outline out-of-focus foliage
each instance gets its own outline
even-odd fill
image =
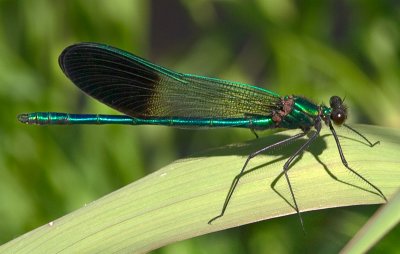
[[[400,128],[400,4],[396,1],[274,1],[270,0],[238,1],[200,1],[146,1],[102,0],[98,1],[2,0],[0,6],[0,124],[0,242],[3,243],[32,229],[53,220],[137,179],[178,158],[213,147],[254,138],[249,131],[228,129],[204,131],[177,130],[165,127],[87,126],[41,127],[20,125],[15,118],[18,113],[33,111],[54,111],[84,113],[115,113],[113,110],[82,94],[62,73],[56,60],[62,49],[73,43],[84,41],[102,42],[127,50],[178,71],[217,77],[254,84],[270,89],[281,94],[299,94],[309,97],[315,101],[327,103],[331,95],[345,96],[350,111],[349,122],[369,123]],[[335,252],[343,246],[374,211],[376,207],[354,208],[322,211],[304,214],[307,234],[304,238],[296,216],[263,222],[182,242],[160,249],[158,253],[258,253],[263,252],[288,253],[297,251],[326,253]],[[396,228],[374,248],[376,252],[389,252],[395,250],[400,230]]]

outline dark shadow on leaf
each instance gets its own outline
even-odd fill
[[[283,166],[287,159],[303,144],[307,141],[307,138],[301,138],[298,140],[296,140],[281,147],[274,149],[265,153],[267,155],[279,156],[278,158],[268,161],[262,164],[256,166],[250,167],[245,171],[241,174],[236,175],[231,184],[231,189],[236,179],[240,178],[261,168],[265,168],[268,169],[268,166],[278,162],[282,162],[282,170],[283,170]],[[236,154],[237,155],[242,155],[246,157],[251,153],[261,149],[267,146],[283,140],[288,138],[291,136],[279,134],[266,138],[264,138],[247,143],[245,145],[237,147],[231,147],[231,146],[224,148],[218,149],[215,154],[215,150],[211,153],[214,155],[219,155],[219,156]],[[322,138],[317,138],[317,140],[311,145],[307,151],[312,153],[314,157],[322,153],[327,146],[325,142]],[[276,193],[291,207],[295,210],[295,206],[283,195],[275,188],[276,183],[277,183],[283,174],[283,171],[275,178],[275,179],[271,185],[271,187],[275,193]],[[292,163],[289,169],[289,176],[290,174],[290,169],[294,167],[297,162],[302,158],[303,154],[300,154]],[[241,168],[236,169],[239,171]],[[251,152],[249,147],[251,146]],[[312,131],[310,135],[313,133]]]
[[[284,174],[283,170],[273,181],[270,186],[273,191],[279,196],[294,210],[296,210],[296,207],[282,194],[278,191],[275,187],[277,183]],[[303,156],[298,156],[301,157]],[[294,163],[295,165],[295,162]]]
[[[341,183],[364,191],[378,196],[380,197],[382,196],[378,193],[355,184],[348,182],[347,182],[336,177],[332,172],[327,166],[327,165],[322,162],[317,154],[312,153],[315,159],[323,166],[324,170],[328,173],[331,178]],[[375,142],[371,147],[368,143],[355,139],[342,136],[339,136],[340,139],[347,139],[367,146],[372,148],[373,147],[377,144],[379,144],[379,141]],[[323,139],[328,136],[331,138],[329,134],[327,134],[320,137]],[[315,143],[319,142],[318,138],[315,142]],[[337,155],[340,160],[339,152]],[[352,172],[346,169],[349,173],[353,173]],[[357,179],[359,179],[358,176]]]
[[[372,142],[372,146],[371,146],[366,142],[364,140],[350,137],[341,135],[338,134],[339,139],[345,139],[365,145],[369,147],[373,147],[376,145],[380,144],[380,141],[375,141],[373,144]],[[325,136],[329,136],[331,135],[327,135]]]
[[[280,179],[284,175],[283,168],[284,164],[295,151],[315,132],[312,131],[306,135],[309,137],[304,138],[304,137],[289,143],[283,146],[269,151],[262,154],[267,155],[279,156],[277,158],[247,169],[241,174],[236,175],[231,184],[232,186],[236,179],[240,178],[259,169],[264,168],[268,169],[269,165],[280,162],[282,163],[282,170],[279,174],[273,181],[270,186],[273,191],[278,195],[291,207],[295,210],[295,205],[291,201],[275,188],[276,185]],[[193,157],[226,156],[231,155],[239,155],[243,156],[243,164],[247,157],[252,153],[270,145],[286,139],[290,137],[289,135],[279,134],[280,133],[270,136],[258,139],[238,145],[232,145],[216,149],[212,149],[200,154],[192,156]],[[339,179],[329,170],[328,166],[321,161],[319,157],[327,147],[327,144],[325,140],[326,137],[333,138],[331,134],[324,134],[315,140],[306,151],[311,153],[318,163],[321,164],[330,177],[339,182],[373,194],[379,195],[377,193],[359,186],[349,183]],[[291,164],[288,171],[288,175],[290,178],[290,171],[294,169],[297,162],[302,159],[303,153],[301,153]],[[369,146],[369,144],[359,140],[343,136],[339,136],[343,139],[348,139]],[[240,171],[241,167],[237,167],[237,171]],[[338,161],[340,157],[338,153]]]

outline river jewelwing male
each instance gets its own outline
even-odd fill
[[[240,172],[234,179],[227,195],[220,214],[210,220],[208,224],[223,216],[240,178],[244,173],[248,163],[251,159],[260,154],[292,142],[306,135],[312,129],[316,130],[288,159],[282,169],[287,182],[296,211],[304,228],[298,205],[287,172],[296,157],[303,153],[318,136],[323,124],[329,127],[336,142],[342,163],[350,171],[376,191],[376,194],[387,200],[381,190],[349,166],[346,160],[333,124],[346,127],[368,142],[369,146],[375,146],[366,137],[356,130],[345,124],[348,110],[339,96],[330,97],[330,106],[318,105],[301,96],[281,96],[269,90],[247,84],[189,74],[178,73],[152,63],[128,52],[107,45],[95,43],[79,43],[68,47],[59,56],[59,65],[67,77],[82,91],[103,103],[125,114],[123,115],[77,114],[46,112],[38,112],[18,115],[18,120],[25,124],[48,125],[96,124],[155,125],[162,125],[181,128],[210,128],[227,127],[248,128],[257,136],[256,131],[274,128],[301,129],[300,133],[254,152],[248,156]]]

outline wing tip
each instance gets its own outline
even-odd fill
[[[80,50],[83,48],[97,48],[106,46],[106,45],[98,43],[92,42],[80,42],[71,45],[65,48],[60,55],[58,59],[59,66],[66,75],[68,78],[68,72],[66,68],[66,61],[71,54],[78,54],[77,51],[79,48]]]

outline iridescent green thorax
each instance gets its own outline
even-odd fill
[[[326,124],[329,120],[332,112],[332,108],[328,107],[324,105],[321,105],[320,107],[321,113],[320,113],[322,118],[325,122]]]
[[[294,108],[301,111],[310,116],[311,116],[315,117],[319,115],[320,110],[320,106],[303,97],[299,97],[295,96],[294,98],[295,102]]]
[[[275,121],[278,127],[284,128],[293,129],[299,128],[303,130],[309,130],[315,124],[315,120],[319,117],[321,107],[314,103],[303,97],[293,96],[286,96],[282,98],[283,110],[281,111],[280,118],[273,116],[273,120],[274,119],[279,121]]]

